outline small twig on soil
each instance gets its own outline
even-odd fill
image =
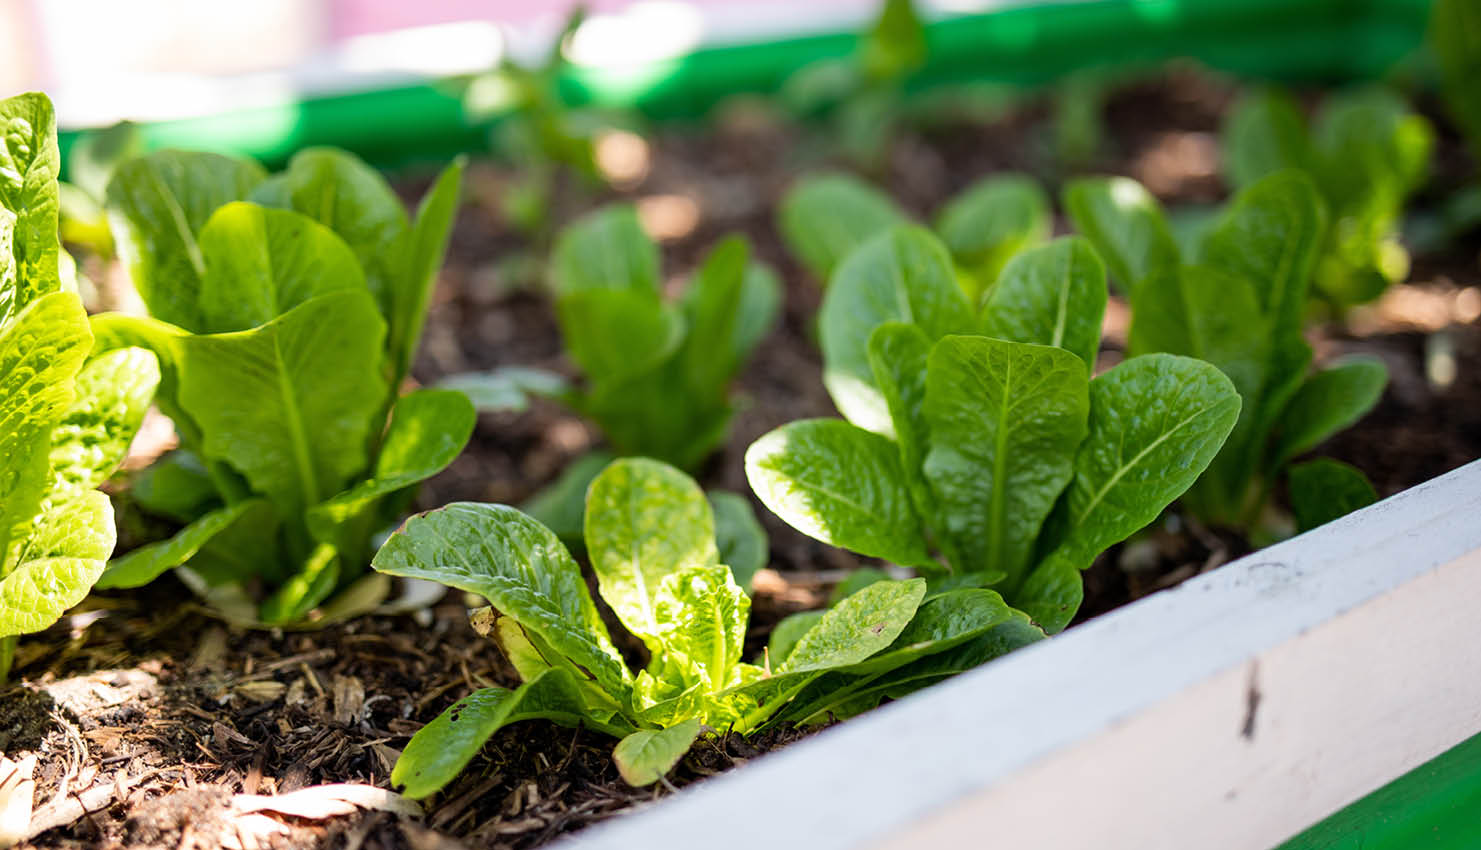
[[[329,660],[333,658],[335,652],[331,647],[302,653],[282,658],[263,664],[257,668],[257,673],[277,670],[296,665]]]
[[[320,697],[324,697],[326,692],[317,677],[307,663],[300,662],[298,666],[310,685]]]

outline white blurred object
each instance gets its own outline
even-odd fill
[[[677,57],[691,51],[700,44],[704,33],[703,16],[694,5],[674,0],[642,0],[615,14],[598,14],[587,18],[573,34],[564,49],[568,59],[578,65],[601,68],[626,68]]]
[[[158,121],[260,108],[284,107],[282,121],[293,122],[291,106],[304,97],[378,89],[439,77],[472,74],[492,67],[504,56],[535,63],[547,54],[573,0],[447,0],[409,5],[399,0],[262,0],[249,4],[172,0],[0,0],[0,96],[36,88],[52,94],[62,127],[104,126],[121,120]],[[819,33],[858,31],[876,16],[881,0],[588,0],[593,12],[565,47],[574,63],[640,80],[645,69],[706,46],[758,43]],[[930,20],[962,12],[1021,5],[1030,0],[916,0],[922,15]]]
[[[398,72],[429,76],[443,76],[464,74],[493,67],[500,61],[504,50],[503,33],[496,23],[484,21],[469,21],[417,27],[390,32],[353,36],[342,43],[335,51],[338,66],[350,72],[365,73]]]

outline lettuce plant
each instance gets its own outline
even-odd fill
[[[620,117],[590,107],[572,108],[560,93],[560,80],[571,67],[563,51],[585,18],[585,8],[574,5],[543,63],[525,66],[505,52],[497,68],[470,79],[463,101],[472,121],[494,120],[491,136],[493,150],[510,161],[517,176],[500,198],[501,211],[508,220],[528,234],[549,238],[551,199],[563,175],[575,176],[584,187],[595,188],[602,177],[596,158],[596,141],[601,132],[623,123]]]
[[[900,694],[1043,636],[990,590],[968,589],[927,600],[924,580],[881,581],[854,594],[798,631],[783,660],[750,664],[741,659],[751,602],[720,558],[710,504],[694,481],[670,465],[633,457],[612,462],[593,482],[586,497],[585,542],[601,595],[624,627],[644,643],[652,659],[636,676],[614,646],[576,563],[552,531],[512,507],[460,502],[410,519],[378,551],[373,566],[384,573],[438,581],[488,599],[492,607],[475,613],[475,624],[496,641],[524,682],[516,689],[484,688],[465,697],[415,734],[394,767],[391,782],[413,798],[428,797],[456,777],[492,734],[509,723],[536,718],[593,729],[620,738],[613,755],[623,777],[634,786],[657,782],[706,729],[745,733],[762,728],[787,709],[810,709],[834,692],[819,687],[830,676],[868,699]],[[809,705],[793,705],[799,695],[809,696]]]
[[[0,140],[0,680],[9,672],[18,636],[50,627],[64,611],[82,600],[102,572],[116,542],[112,508],[108,497],[97,489],[122,463],[161,376],[150,352],[130,347],[88,359],[94,343],[79,295],[65,287],[59,264],[58,213],[58,152],[53,105],[43,94],[31,93],[0,100],[6,132]]]
[[[1469,0],[1436,0],[1431,6],[1427,42],[1439,75],[1440,90],[1450,119],[1468,143],[1474,162],[1481,161],[1481,95],[1474,84],[1481,72],[1481,8]],[[1461,239],[1481,227],[1481,185],[1474,173],[1467,184],[1451,189],[1434,217],[1427,224],[1423,220],[1407,234],[1411,242],[1428,242],[1437,247],[1459,246]]]
[[[1329,221],[1314,272],[1313,293],[1340,309],[1377,298],[1390,284],[1408,275],[1409,258],[1399,241],[1398,227],[1406,198],[1423,184],[1435,138],[1428,122],[1394,94],[1378,89],[1368,89],[1329,97],[1310,129],[1292,97],[1274,90],[1258,91],[1239,101],[1228,114],[1222,133],[1227,175],[1239,189],[1283,169],[1301,169],[1310,175],[1328,207]]]
[[[164,507],[191,522],[172,538],[139,549],[111,563],[99,585],[129,588],[147,583],[168,568],[189,564],[181,576],[227,612],[250,622],[296,622],[365,573],[372,536],[403,511],[415,484],[449,464],[471,434],[475,412],[462,394],[438,389],[398,394],[411,364],[457,201],[460,164],[445,170],[411,220],[381,176],[341,151],[313,150],[298,154],[284,173],[268,177],[254,163],[206,153],[160,152],[122,163],[107,188],[107,204],[116,242],[151,317],[103,314],[92,321],[101,349],[137,344],[154,351],[164,372],[157,404],[173,421],[188,459],[162,467],[170,478],[197,484],[172,492]],[[385,579],[373,577],[342,602],[363,605],[384,592]],[[267,595],[259,608],[252,593]]]
[[[552,270],[559,322],[568,353],[584,372],[584,387],[565,396],[573,407],[596,422],[618,454],[651,456],[685,469],[693,469],[724,442],[733,410],[728,385],[776,321],[781,287],[769,268],[752,260],[746,240],[735,235],[713,248],[676,303],[664,300],[657,247],[644,231],[630,205],[602,209],[568,226],[556,244]]]
[[[880,165],[896,128],[909,108],[903,85],[927,61],[927,46],[924,25],[911,0],[883,0],[878,15],[859,37],[854,50],[846,57],[810,63],[786,79],[779,97],[797,117],[822,117],[831,124],[831,138],[851,160],[866,166]]]
[[[1477,155],[1481,155],[1481,94],[1477,93],[1474,83],[1481,71],[1481,9],[1466,0],[1435,0],[1431,7],[1427,41],[1435,59],[1440,78],[1441,91],[1450,115]]]
[[[1084,178],[1065,187],[1065,207],[1075,224],[1107,258],[1107,265],[1128,290],[1134,313],[1128,343],[1131,355],[1164,352],[1198,357],[1214,364],[1227,374],[1245,401],[1238,423],[1223,450],[1183,501],[1204,520],[1246,529],[1257,529],[1272,489],[1290,461],[1361,418],[1379,399],[1388,376],[1381,360],[1365,357],[1349,358],[1312,373],[1312,351],[1301,331],[1309,284],[1321,260],[1327,221],[1323,201],[1311,180],[1299,171],[1284,171],[1262,178],[1237,194],[1204,235],[1194,256],[1186,259],[1173,239],[1161,206],[1138,184],[1126,178]],[[1297,511],[1310,513],[1321,509],[1303,505]]]
[[[980,180],[946,203],[937,214],[934,228],[956,264],[958,279],[970,302],[978,302],[1012,256],[1049,238],[1052,223],[1049,198],[1035,181],[1021,174],[998,174]],[[778,228],[791,253],[819,280],[827,283],[842,260],[870,238],[909,220],[887,195],[855,178],[836,174],[805,177],[789,190],[778,209]]]
[[[939,240],[921,228],[906,225],[878,235],[848,256],[834,275],[819,316],[826,384],[845,420],[813,419],[786,424],[757,440],[746,453],[746,476],[764,504],[790,525],[819,540],[942,578],[990,586],[1051,633],[1067,625],[1083,597],[1079,573],[1107,548],[1151,522],[1200,475],[1233,428],[1242,402],[1230,381],[1213,366],[1192,358],[1161,354],[1134,357],[1091,380],[1107,293],[1103,266],[1086,240],[1068,237],[1025,251],[1008,263],[979,309],[969,301],[955,279],[952,261]]]
[[[629,205],[614,205],[589,214],[568,226],[559,237],[551,264],[559,325],[570,357],[580,369],[584,379],[578,387],[553,374],[525,368],[451,377],[443,383],[504,406],[522,391],[554,398],[597,423],[617,455],[653,457],[692,471],[725,441],[733,410],[729,385],[775,322],[780,302],[780,285],[770,269],[752,259],[746,239],[732,235],[714,248],[677,299],[664,298],[658,250]]]

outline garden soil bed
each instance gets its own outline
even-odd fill
[[[13,687],[0,693],[0,752],[38,755],[36,803],[58,824],[34,841],[40,847],[172,847],[259,846],[373,848],[529,847],[642,804],[799,737],[797,729],[750,741],[732,735],[697,746],[666,784],[638,791],[623,784],[610,763],[610,739],[531,721],[502,730],[456,783],[431,800],[420,823],[377,810],[321,820],[276,815],[281,832],[253,833],[264,822],[234,812],[234,794],[280,794],[325,783],[354,782],[385,787],[397,753],[418,727],[473,688],[517,681],[496,650],[472,631],[456,593],[417,617],[372,617],[314,632],[257,632],[229,629],[200,610],[183,587],[168,579],[137,595],[97,598],[48,633],[23,641]],[[740,461],[747,445],[764,431],[797,418],[833,415],[810,329],[821,291],[785,254],[772,225],[772,209],[796,174],[830,164],[818,139],[786,128],[752,106],[724,110],[707,130],[664,129],[654,134],[648,175],[621,190],[560,193],[553,217],[558,222],[613,196],[638,200],[648,223],[662,231],[666,274],[679,283],[721,235],[742,231],[787,284],[784,317],[738,382],[745,403],[726,448],[701,472],[704,485],[747,492]],[[1377,410],[1319,451],[1363,468],[1387,496],[1481,456],[1481,283],[1474,241],[1464,250],[1416,259],[1413,285],[1395,288],[1381,303],[1313,334],[1319,359],[1364,351],[1384,358],[1393,377]],[[508,259],[531,251],[528,242],[501,222],[493,202],[510,175],[487,161],[475,162],[414,375],[424,384],[450,373],[519,364],[569,371],[547,300]],[[1171,205],[1219,201],[1227,193],[1217,169],[1217,124],[1233,90],[1207,75],[1180,69],[1127,86],[1108,100],[1105,151],[1084,170],[1135,176]],[[979,176],[1011,168],[1058,185],[1046,104],[1032,100],[990,122],[906,131],[874,178],[921,216]],[[483,415],[468,450],[421,493],[426,508],[458,499],[520,503],[596,442],[595,432],[560,408],[538,401],[526,412]],[[1085,619],[1214,567],[1250,550],[1240,537],[1170,516],[1134,544],[1111,550],[1088,574]],[[830,585],[861,561],[792,531],[757,505],[772,544],[770,569],[758,580],[750,648],[757,649],[781,616],[823,603]],[[1469,167],[1454,138],[1442,133],[1439,190],[1457,185]],[[1124,307],[1112,304],[1104,357],[1114,361],[1124,334]],[[411,198],[426,178],[406,174],[397,185]],[[137,545],[140,525],[129,523],[124,545]]]

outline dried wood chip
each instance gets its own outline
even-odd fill
[[[358,677],[335,675],[333,682],[334,721],[343,725],[351,725],[359,719],[365,700],[365,692],[363,684]]]
[[[546,827],[546,821],[537,817],[527,817],[519,820],[504,822],[494,826],[494,833],[502,835],[514,835],[528,832]]]
[[[210,626],[203,632],[196,646],[188,668],[197,671],[206,670],[221,671],[228,647],[228,636],[226,630],[219,626]]]
[[[304,678],[300,677],[294,680],[289,686],[285,698],[285,704],[289,706],[299,706],[304,704],[308,701],[307,692],[307,685]]]
[[[238,794],[231,799],[231,807],[238,812],[268,812],[316,820],[349,814],[361,809],[391,812],[404,817],[420,817],[423,812],[417,803],[394,792],[362,784],[328,784],[315,786],[276,796]]]
[[[216,721],[212,723],[213,743],[219,748],[225,749],[228,742],[247,746],[252,746],[254,742],[245,736],[221,722]]]
[[[24,758],[17,762],[0,756],[0,848],[10,848],[28,838],[28,827],[31,820],[35,789],[33,777],[37,758],[33,755]]]
[[[241,683],[235,687],[234,691],[250,701],[257,703],[269,703],[275,701],[288,690],[288,686],[280,682],[272,680]]]

